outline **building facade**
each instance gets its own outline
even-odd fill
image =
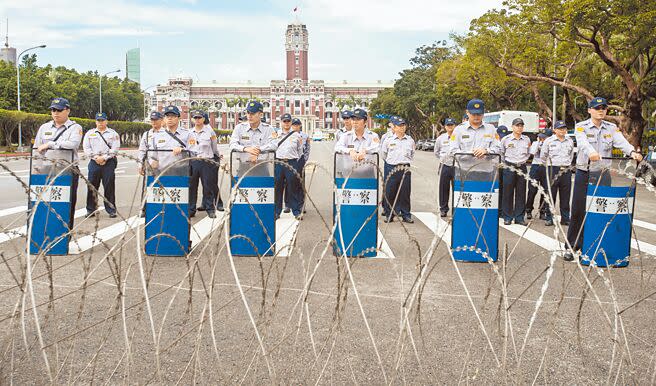
[[[380,90],[394,86],[393,83],[379,81],[375,83],[329,82],[321,80],[310,80],[308,75],[309,45],[308,32],[306,25],[296,22],[287,26],[285,44],[286,66],[286,76],[284,80],[273,80],[267,83],[244,82],[240,83],[222,83],[214,81],[207,83],[195,82],[189,77],[181,76],[169,79],[166,85],[157,86],[151,107],[160,111],[165,105],[173,104],[181,108],[183,126],[190,127],[190,110],[200,109],[209,113],[211,127],[219,129],[234,129],[249,100],[256,99],[263,103],[265,120],[274,126],[278,126],[282,114],[288,113],[302,120],[304,131],[311,132],[319,130],[329,133],[340,127],[340,111],[359,107],[367,109]],[[373,124],[370,117],[369,128]]]
[[[140,84],[140,48],[135,48],[127,51],[126,56],[126,67],[125,71],[126,77],[129,80]]]

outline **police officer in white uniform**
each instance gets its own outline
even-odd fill
[[[96,129],[89,130],[85,135],[83,141],[83,148],[85,155],[89,158],[88,171],[88,179],[90,183],[97,191],[102,183],[105,200],[105,208],[110,218],[116,218],[115,187],[115,170],[117,166],[117,160],[116,156],[120,147],[120,137],[118,133],[112,129],[107,127],[107,115],[104,113],[96,113]],[[97,193],[89,188],[87,192],[87,201],[86,205],[87,217],[95,216],[97,208]]]
[[[570,168],[574,152],[574,144],[572,139],[567,136],[567,124],[563,121],[556,121],[554,125],[555,135],[545,139],[540,156],[543,163],[546,167],[546,174],[548,182],[551,187],[551,197],[555,205],[557,196],[560,198],[559,203],[561,218],[560,223],[563,225],[569,225],[570,219],[570,207],[569,203],[571,191],[571,172]],[[553,226],[552,212],[548,211],[545,226]]]
[[[279,135],[280,139],[276,152],[276,160],[282,163],[275,165],[275,180],[276,184],[275,195],[275,215],[278,219],[282,211],[283,201],[284,201],[295,217],[300,220],[302,212],[301,201],[299,195],[300,185],[300,181],[297,175],[300,171],[299,166],[299,162],[303,155],[303,145],[302,138],[299,132],[292,130],[292,124],[296,123],[300,124],[300,121],[294,122],[289,114],[285,114],[281,117],[282,125],[282,129]]]
[[[526,199],[526,179],[514,170],[503,168],[503,175],[502,202],[502,213],[505,225],[510,225],[513,221],[517,224],[522,225],[526,225],[524,219]],[[527,171],[526,164],[530,156],[529,151],[531,143],[529,137],[523,134],[524,126],[524,122],[522,118],[515,118],[512,122],[512,134],[506,136],[500,141],[501,149],[501,153],[505,164],[513,167],[524,173]]]
[[[352,130],[341,135],[339,140],[336,144],[334,150],[336,153],[349,154],[354,161],[359,161],[363,160],[366,154],[374,154],[378,153],[380,146],[380,141],[378,135],[372,131],[366,128],[366,124],[368,115],[364,109],[359,108],[354,111],[351,119],[353,130]]]
[[[299,188],[300,205],[303,213],[306,213],[305,204],[305,192],[304,188],[305,184],[305,166],[310,157],[311,145],[311,141],[308,134],[302,130],[302,123],[299,118],[292,120],[292,129],[300,134],[303,145],[303,154],[299,161],[299,172],[301,175],[301,180]]]
[[[414,222],[411,215],[411,205],[410,201],[411,189],[411,178],[410,165],[413,160],[415,152],[415,142],[410,136],[406,134],[407,125],[404,119],[394,115],[390,120],[393,126],[394,135],[388,136],[381,146],[381,157],[385,160],[385,164],[392,166],[386,186],[385,193],[386,200],[391,209],[389,215],[383,221],[388,222],[393,221],[395,215],[401,216],[403,222],[410,223]]]
[[[349,110],[346,110],[341,113],[341,117],[344,123],[344,126],[335,132],[335,140],[338,141],[342,135],[352,130],[352,123],[351,119],[353,115],[353,112]]]
[[[68,100],[64,98],[55,98],[51,101],[50,108],[52,120],[45,123],[40,126],[34,139],[33,148],[43,155],[48,159],[47,150],[62,150],[67,149],[72,150],[73,166],[72,170],[71,203],[69,229],[72,229],[74,222],[74,213],[77,200],[77,190],[79,179],[79,169],[77,165],[79,158],[77,151],[82,140],[83,130],[81,126],[75,122],[69,119],[70,109],[70,105]],[[68,155],[65,156],[69,160]]]
[[[189,175],[189,166],[188,162],[179,162],[189,157],[190,131],[180,126],[180,112],[177,106],[170,105],[164,108],[164,123],[165,129],[162,134],[158,135],[157,146],[158,150],[171,150],[171,152],[158,152],[156,155],[159,167],[159,171],[172,175]],[[166,169],[172,164],[171,169]]]
[[[613,148],[618,148],[637,161],[642,161],[642,155],[629,143],[615,124],[604,120],[608,109],[608,104],[605,98],[596,97],[588,102],[588,112],[592,118],[578,123],[575,129],[575,136],[577,144],[577,155],[576,170],[572,200],[572,213],[567,235],[568,241],[575,251],[580,250],[582,246],[583,222],[586,210],[587,187],[590,177],[601,178],[600,184],[605,185],[610,184],[610,176],[606,173],[599,177],[599,172],[589,172],[589,166],[596,163],[601,163],[594,166],[610,166],[612,160],[602,160],[602,157],[611,157]],[[571,261],[575,258],[571,252],[566,252],[563,258],[567,261]]]
[[[546,174],[546,169],[544,163],[541,158],[541,151],[544,141],[552,135],[551,130],[548,130],[543,133],[538,134],[537,140],[532,143],[529,152],[533,157],[529,172],[529,179],[537,180],[539,184],[546,191],[548,188]],[[526,207],[526,219],[530,220],[533,218],[532,213],[536,196],[538,192],[538,188],[531,183],[528,185]],[[541,194],[539,202],[539,219],[547,220],[550,217],[549,208],[546,204],[542,195]]]
[[[438,137],[435,142],[434,153],[440,162],[439,167],[439,181],[438,185],[439,199],[439,207],[441,217],[445,217],[448,215],[449,207],[449,196],[453,185],[454,175],[453,158],[449,154],[450,138],[456,126],[456,121],[452,118],[446,118],[444,122],[446,131],[439,136]]]
[[[238,152],[242,152],[240,159],[240,170],[237,171],[239,178],[244,173],[248,171],[253,164],[257,162],[258,156],[263,152],[274,152],[277,148],[277,143],[276,139],[278,135],[272,127],[260,121],[263,115],[263,105],[258,101],[250,101],[247,105],[247,121],[237,125],[233,131],[230,141],[230,149]]]
[[[194,126],[190,131],[189,145],[188,149],[193,157],[198,158],[191,161],[191,175],[189,187],[190,194],[189,211],[189,216],[194,218],[196,211],[199,179],[203,187],[202,201],[202,206],[207,212],[208,217],[215,218],[215,208],[217,185],[217,172],[212,160],[219,156],[219,152],[217,144],[217,138],[213,129],[207,124],[205,115],[200,111],[193,111],[192,116]]]

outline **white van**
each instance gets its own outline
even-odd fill
[[[314,141],[322,141],[324,138],[323,132],[320,130],[316,130],[313,132],[312,139]]]
[[[485,113],[483,120],[486,123],[491,124],[498,128],[501,124],[505,126],[511,131],[512,121],[516,118],[522,118],[524,122],[524,134],[530,137],[532,141],[536,139],[537,135],[540,131],[540,118],[538,113],[525,111],[512,111],[504,110],[502,111]]]

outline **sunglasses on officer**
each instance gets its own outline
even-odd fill
[[[204,119],[204,117],[202,116],[194,116],[193,119]]]
[[[281,121],[283,122],[290,122],[292,121],[288,119],[284,119],[284,120]]]
[[[608,108],[609,107],[604,105],[600,105],[593,108],[595,110],[607,110]]]
[[[62,112],[64,109],[51,108],[50,111],[53,112]]]
[[[343,120],[349,120],[352,118],[350,117],[347,117],[343,118]]]

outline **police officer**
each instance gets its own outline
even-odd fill
[[[368,115],[364,109],[358,108],[353,111],[353,115],[350,119],[352,123],[352,130],[341,135],[339,140],[336,144],[334,149],[335,153],[345,154],[349,154],[354,161],[360,161],[364,159],[366,154],[374,154],[378,153],[380,146],[380,141],[378,135],[372,131],[366,128],[366,124]]]
[[[411,214],[410,196],[411,194],[411,173],[409,169],[415,153],[415,143],[413,139],[406,134],[407,125],[404,119],[394,115],[390,120],[394,127],[393,131],[394,135],[388,137],[381,146],[381,153],[382,157],[385,161],[385,165],[389,165],[392,167],[386,187],[385,192],[386,200],[393,209],[383,221],[388,222],[393,221],[395,214],[401,216],[403,222],[410,223],[414,223]]]
[[[502,139],[509,134],[508,128],[504,125],[500,125],[497,129],[496,131],[499,139],[501,140]],[[503,198],[503,173],[499,173],[499,196]],[[499,212],[499,217],[503,217],[502,211],[502,207],[499,207],[498,214]]]
[[[467,120],[455,128],[453,134],[450,138],[450,142],[449,153],[452,155],[456,153],[471,153],[476,157],[481,158],[488,154],[499,154],[500,148],[499,139],[496,133],[496,129],[492,124],[483,123],[483,115],[485,110],[483,101],[479,99],[471,99],[467,105]]]
[[[600,159],[604,157],[612,157],[612,148],[617,147],[630,157],[638,161],[642,161],[642,155],[629,143],[615,124],[604,120],[608,109],[608,104],[605,98],[596,97],[588,102],[588,112],[591,118],[577,124],[575,130],[575,136],[577,144],[577,155],[576,170],[572,200],[572,210],[570,224],[567,235],[568,241],[575,251],[580,250],[582,246],[583,222],[585,215],[586,207],[587,187],[590,176],[598,177],[599,172],[589,172],[589,163],[600,163],[609,167],[612,161]],[[565,252],[564,260],[571,261],[575,258],[571,252]],[[608,174],[604,174],[606,178],[602,178],[602,183],[606,184],[610,183]]]
[[[300,120],[290,120],[291,116],[285,113],[281,118],[282,124],[282,128],[276,152],[276,159],[283,164],[276,163],[275,168],[275,180],[276,184],[275,195],[275,213],[276,219],[279,218],[282,211],[283,202],[288,198],[288,206],[291,210],[293,215],[300,220],[302,213],[301,202],[299,194],[300,186],[300,181],[297,175],[300,172],[299,165],[300,160],[303,155],[303,142],[300,133],[292,130],[292,123],[300,125]]]
[[[156,161],[154,154],[148,154],[148,150],[157,150],[158,136],[164,134],[162,129],[163,121],[163,115],[159,112],[155,111],[150,113],[150,119],[151,129],[143,133],[139,143],[138,154],[139,174],[144,175],[145,170],[144,163],[148,156],[148,163],[153,168],[157,168],[154,164]]]
[[[390,172],[395,166],[390,164],[385,161],[385,157],[383,157],[384,165],[383,172],[384,170],[383,179],[383,192],[387,192],[387,186],[389,182],[389,178]],[[391,122],[399,117],[393,115],[390,118],[387,131],[381,138],[380,142],[381,150],[382,152],[382,147],[386,139],[387,139],[394,135],[394,124]],[[392,202],[388,201],[386,194],[383,199],[382,206],[383,209],[382,216],[386,218],[390,216],[390,209]]]
[[[164,108],[164,120],[165,130],[158,136],[157,145],[158,150],[171,150],[171,152],[160,152],[156,154],[159,171],[168,173],[174,175],[188,175],[189,171],[188,163],[182,162],[176,162],[185,158],[182,152],[189,150],[190,140],[190,131],[180,126],[180,112],[177,106],[170,105]],[[166,169],[172,164],[172,169]]]
[[[68,149],[73,150],[73,158],[71,194],[71,199],[69,229],[72,229],[74,222],[74,214],[77,198],[77,189],[79,181],[79,169],[77,165],[79,161],[79,157],[77,153],[83,134],[83,130],[81,126],[75,122],[69,119],[70,109],[70,104],[68,100],[64,98],[54,98],[49,107],[51,114],[52,120],[41,125],[38,130],[34,140],[33,148],[43,155],[47,157],[47,150],[59,150]]]
[[[514,170],[504,168],[503,173],[502,214],[504,218],[504,225],[510,225],[514,219],[515,224],[526,225],[524,220],[526,197],[526,182],[525,178]],[[526,163],[529,157],[529,151],[531,143],[529,137],[523,134],[524,126],[524,122],[522,118],[515,118],[512,122],[512,134],[506,136],[500,141],[501,147],[501,153],[505,164],[526,173]]]
[[[203,112],[199,111],[193,111],[192,116],[194,127],[190,130],[189,145],[188,149],[195,158],[200,158],[191,161],[191,176],[189,186],[190,197],[189,208],[189,216],[194,218],[196,211],[196,207],[198,191],[199,179],[203,188],[202,205],[207,212],[208,217],[215,218],[215,214],[216,194],[218,190],[218,176],[216,168],[210,160],[214,160],[219,154],[216,135],[211,127],[206,123],[206,118]]]
[[[454,118],[446,118],[444,122],[446,132],[441,134],[435,141],[434,153],[440,162],[439,171],[439,184],[438,188],[439,196],[439,205],[441,217],[445,217],[448,215],[449,207],[449,196],[453,185],[454,175],[453,158],[449,154],[449,144],[450,138],[455,128],[456,122]]]
[[[305,204],[305,192],[304,188],[305,184],[305,165],[309,159],[311,147],[311,142],[308,134],[302,131],[302,124],[299,118],[292,120],[292,129],[300,134],[303,145],[303,154],[299,161],[299,172],[301,176],[301,180],[299,188],[299,194],[302,211],[304,213],[306,213]]]
[[[549,137],[549,133],[541,133],[537,135],[537,140],[532,143],[529,152],[533,157],[533,158],[529,172],[529,178],[538,182],[538,183],[545,191],[548,189],[546,175],[546,169],[541,157],[541,150],[545,139]],[[533,218],[532,214],[535,198],[538,192],[538,188],[531,183],[529,183],[526,205],[526,219],[530,220]],[[546,220],[549,216],[548,214],[549,210],[548,205],[544,202],[544,198],[541,194],[539,202],[539,207],[540,219]]]
[[[257,158],[263,152],[277,150],[277,134],[273,128],[267,124],[260,121],[263,115],[263,105],[257,101],[250,101],[247,106],[247,121],[237,125],[233,131],[230,141],[230,149],[236,151],[244,153],[242,159],[251,163],[257,162]],[[245,162],[241,164],[238,173],[240,177],[252,166]]]
[[[96,119],[96,128],[87,132],[83,140],[83,148],[85,155],[89,158],[88,169],[88,179],[91,184],[97,191],[102,180],[103,189],[105,198],[105,209],[111,219],[117,217],[116,211],[115,194],[115,170],[117,166],[117,161],[116,156],[120,146],[120,137],[117,132],[112,129],[107,127],[107,115],[104,113],[97,113],[95,117]],[[94,216],[97,209],[97,193],[91,189],[88,188],[86,208],[88,217]]]
[[[339,138],[344,134],[352,130],[352,124],[351,119],[353,115],[353,112],[349,110],[346,110],[341,113],[341,117],[344,123],[343,127],[336,131],[335,136],[336,141],[339,141]]]
[[[551,195],[554,205],[559,194],[559,203],[561,218],[560,223],[563,225],[569,225],[570,220],[570,207],[569,203],[571,190],[571,172],[570,168],[574,152],[574,147],[573,140],[567,136],[567,124],[563,121],[556,121],[554,125],[555,134],[544,141],[540,157],[542,161],[547,168],[547,177],[551,187]],[[546,226],[553,226],[553,219],[550,210],[547,215]]]

